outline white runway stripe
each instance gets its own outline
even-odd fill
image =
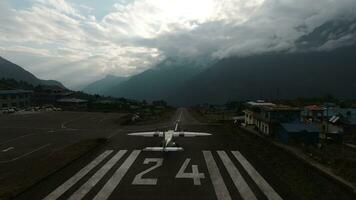
[[[210,151],[203,151],[203,153],[207,166],[209,172],[210,178],[214,187],[215,192],[218,200],[231,200],[231,197],[220,173],[217,165]]]
[[[100,155],[94,160],[85,167],[83,168],[77,173],[72,177],[65,182],[51,193],[46,197],[45,196],[44,200],[54,200],[58,198],[76,183],[88,173],[96,166],[104,160],[107,156],[113,152],[112,150],[107,150]]]
[[[225,151],[219,151],[217,152],[226,168],[236,187],[241,195],[243,199],[248,200],[253,200],[257,199],[253,192],[252,192],[250,188],[236,167],[228,156]]]
[[[103,166],[102,166],[100,170],[95,173],[91,178],[74,193],[69,199],[70,200],[77,200],[81,199],[98,183],[104,176],[122,157],[127,151],[128,150],[121,150],[114,156]]]
[[[259,187],[269,200],[282,200],[282,199],[276,192],[267,182],[253,167],[239,151],[232,151],[232,153],[241,164],[248,173],[250,176]]]
[[[120,166],[109,180],[99,192],[95,197],[94,200],[105,200],[109,198],[109,197],[120,182],[128,170],[134,162],[140,153],[142,151],[138,150],[134,150],[121,166]]]

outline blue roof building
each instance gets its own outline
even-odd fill
[[[318,143],[319,143],[319,137],[320,129],[314,124],[294,123],[281,123],[276,135],[277,139],[284,143],[303,143],[307,145],[314,145]]]

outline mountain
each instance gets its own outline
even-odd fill
[[[346,98],[356,98],[356,72],[356,19],[339,19],[325,23],[308,34],[301,37],[295,42],[295,48],[287,51],[273,52],[245,57],[236,56],[214,61],[210,64],[199,64],[199,60],[190,60],[169,58],[151,69],[132,77],[128,80],[108,90],[106,94],[118,97],[125,97],[140,100],[145,100],[163,99],[174,105],[192,105],[202,103],[214,103],[219,104],[234,100],[260,99],[308,97],[319,97],[328,94]],[[304,27],[296,27],[302,29]],[[205,60],[209,60],[207,56]]]
[[[130,79],[107,91],[106,95],[110,95],[118,97],[125,97],[140,100],[144,99],[148,100],[163,99],[174,105],[193,105],[203,103],[213,103],[220,104],[235,100],[282,98],[313,97],[319,97],[327,94],[331,94],[339,97],[352,98],[356,98],[356,77],[356,57],[355,59],[356,45],[352,46],[335,49],[331,51],[312,51],[289,53],[285,52],[273,53],[244,57],[231,57],[218,61],[207,68],[197,66],[193,63],[176,62],[168,61],[163,62],[154,68],[132,77]]]
[[[91,94],[97,94],[101,95],[105,94],[107,90],[116,86],[117,86],[123,82],[128,80],[128,77],[119,77],[111,75],[108,75],[103,79],[96,81],[90,84],[83,89],[84,92]]]
[[[340,97],[351,98],[356,98],[356,60],[355,58],[356,46],[336,49],[332,51],[316,52],[282,53],[278,53],[254,56],[244,58],[234,57],[221,60],[208,69],[194,77],[183,85],[177,92],[178,99],[170,99],[175,104],[180,104],[217,103],[223,103],[232,100],[279,98],[314,97],[330,94]]]
[[[133,76],[128,80],[106,91],[106,95],[111,95],[117,97],[122,97],[140,100],[155,100],[162,99],[166,100],[171,98],[175,98],[176,94],[176,88],[178,88],[183,84],[194,76],[199,73],[204,69],[205,65],[201,63],[197,63],[187,60],[178,59],[170,58],[165,60],[153,68],[146,71],[137,75]]]
[[[0,58],[0,79],[13,79],[19,81],[24,81],[31,84],[35,86],[40,85],[54,85],[59,86],[64,88],[64,87],[60,82],[52,80],[43,80],[39,79],[31,73],[27,71],[21,67],[1,57]]]
[[[352,18],[342,18],[326,22],[308,34],[301,37],[295,42],[295,47],[294,52],[277,52],[251,56],[247,57],[234,57],[226,58],[217,62],[211,67],[203,72],[194,77],[179,89],[177,93],[180,98],[170,99],[170,102],[177,104],[218,103],[224,103],[231,100],[236,100],[276,98],[316,97],[328,94],[332,94],[338,97],[352,98],[356,98],[356,93],[352,92],[356,89],[356,60],[355,56],[356,48],[356,19]]]

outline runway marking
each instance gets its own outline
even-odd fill
[[[11,147],[7,148],[3,150],[2,151],[2,152],[6,152],[14,149],[14,147]]]
[[[114,156],[98,171],[84,184],[68,199],[71,200],[77,200],[81,199],[97,184],[112,167],[118,162],[127,151],[128,150],[121,150]]]
[[[180,122],[182,114],[182,110],[179,115],[177,122],[176,120],[175,129],[173,130],[178,131],[179,122]]]
[[[257,199],[253,192],[252,192],[250,188],[238,170],[234,164],[228,156],[225,151],[219,151],[217,152],[221,159],[224,165],[233,181],[235,185],[243,199],[248,200],[252,200]]]
[[[1,143],[0,144],[1,145],[6,144],[10,142],[15,141],[19,139],[33,135],[36,135],[32,133],[33,134],[28,134],[17,137],[3,142]]]
[[[32,154],[38,151],[51,145],[50,143],[48,144],[46,144],[32,151],[26,153],[22,155],[12,159],[3,161],[0,161],[0,164],[13,162],[20,159],[30,155],[31,154]]]
[[[220,173],[217,165],[212,155],[211,151],[203,151],[204,158],[206,162],[210,178],[214,187],[215,193],[217,197],[218,200],[231,200],[231,197],[227,188]]]
[[[157,185],[158,179],[156,178],[143,178],[141,177],[148,173],[152,171],[161,166],[162,166],[163,162],[163,158],[146,158],[143,163],[144,164],[148,164],[152,162],[156,163],[156,164],[149,168],[136,175],[132,183],[134,185]]]
[[[44,198],[44,200],[53,200],[57,199],[70,188],[75,184],[88,173],[95,167],[104,160],[107,156],[113,152],[113,150],[107,150],[100,155],[94,160],[85,167],[83,168],[72,177],[65,182],[57,188],[54,191]]]
[[[187,158],[176,175],[175,178],[189,178],[193,179],[194,186],[195,185],[201,185],[201,180],[199,179],[203,179],[205,178],[205,174],[203,173],[199,173],[198,166],[199,165],[192,165],[192,173],[183,172],[186,170],[186,169],[188,165],[191,160],[191,158]]]
[[[105,200],[109,198],[109,197],[118,185],[128,170],[134,162],[138,156],[140,154],[141,150],[134,150],[121,166],[120,166],[114,174],[108,181],[104,186],[94,198],[94,200]]]
[[[259,187],[269,200],[282,200],[282,199],[276,192],[267,182],[253,167],[239,151],[232,151],[232,153],[241,164],[248,173],[250,176]]]

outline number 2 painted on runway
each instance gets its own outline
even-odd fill
[[[148,173],[161,166],[162,166],[163,162],[163,159],[161,158],[146,158],[143,163],[144,164],[148,164],[152,162],[153,162],[157,163],[155,165],[140,173],[136,175],[132,183],[134,185],[156,185],[157,183],[157,178],[142,178],[144,175]]]

